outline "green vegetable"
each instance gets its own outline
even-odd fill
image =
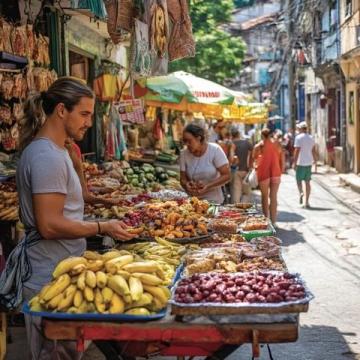
[[[135,174],[139,174],[140,172],[140,168],[137,166],[136,166],[132,168]]]
[[[178,178],[179,174],[178,172],[170,170],[167,170],[167,174],[171,177],[176,178]]]
[[[165,172],[164,168],[160,167],[156,167],[155,170],[155,171],[157,175],[160,174],[164,173]]]
[[[169,176],[165,173],[163,173],[158,176],[158,177],[161,182],[165,181],[169,179]]]
[[[150,181],[154,181],[155,178],[153,174],[152,173],[148,173],[147,175],[146,173],[146,179]]]
[[[126,175],[130,175],[134,174],[134,172],[132,168],[129,168],[125,169],[125,171]]]

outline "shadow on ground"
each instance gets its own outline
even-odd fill
[[[360,360],[360,354],[352,352],[349,346],[348,342],[352,343],[352,336],[356,340],[356,334],[352,333],[342,333],[336,327],[328,326],[300,326],[299,340],[295,343],[283,344],[271,344],[270,347],[273,358],[277,360]],[[251,359],[251,345],[245,345],[230,356],[227,360]],[[266,360],[270,359],[267,349],[263,346],[259,360]]]
[[[293,212],[282,211],[279,211],[278,216],[277,222],[300,222],[304,220],[306,218],[301,215]]]
[[[289,229],[277,228],[276,231],[276,236],[282,240],[282,245],[285,247],[294,245],[298,243],[303,243],[306,241],[305,240],[302,233],[301,233],[295,229]]]

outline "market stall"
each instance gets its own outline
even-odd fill
[[[129,243],[116,244],[115,248],[105,249],[99,252],[86,251],[82,257],[65,259],[57,265],[53,273],[53,281],[48,285],[23,308],[24,312],[43,317],[44,332],[50,340],[75,340],[79,351],[83,351],[86,340],[107,340],[117,343],[126,356],[164,355],[181,356],[208,356],[216,354],[217,358],[224,358],[244,343],[252,343],[254,357],[259,356],[260,344],[291,342],[298,340],[299,314],[307,311],[312,296],[299,274],[289,273],[281,253],[281,240],[275,237],[275,231],[269,220],[262,216],[255,205],[243,203],[230,206],[213,205],[175,190],[165,189],[143,195],[124,196],[118,192],[119,206],[113,207],[106,212],[93,211],[87,214],[98,220],[109,218],[121,218],[138,237]],[[89,181],[105,174],[89,176]],[[115,355],[117,350],[110,346]]]

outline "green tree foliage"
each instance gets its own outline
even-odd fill
[[[239,72],[245,51],[245,45],[241,38],[233,36],[224,30],[222,26],[231,21],[231,13],[234,8],[234,4],[233,0],[222,0],[218,1],[208,0],[190,0],[190,14],[193,25],[193,30],[196,42],[196,56],[192,58],[180,60],[171,63],[170,70],[175,71],[181,70],[189,72],[198,76],[212,80],[221,83],[226,79],[233,77]]]

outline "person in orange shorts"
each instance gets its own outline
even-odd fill
[[[270,218],[273,224],[276,224],[277,214],[277,195],[281,180],[281,176],[284,164],[283,163],[282,149],[272,140],[270,131],[268,128],[264,128],[261,133],[262,139],[254,148],[253,157],[255,161],[258,181],[261,193],[262,209],[265,216]]]

